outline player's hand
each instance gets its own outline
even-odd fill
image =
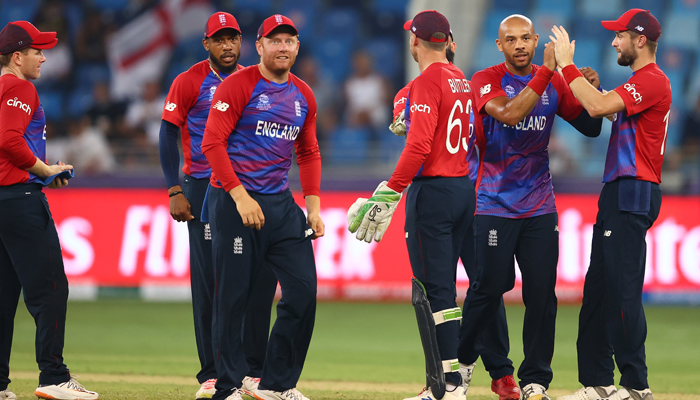
[[[590,67],[582,67],[584,68],[579,68],[579,71],[583,74],[584,78],[595,88],[598,89],[600,86],[599,76],[597,72],[593,69]]]
[[[554,44],[551,42],[545,44],[544,57],[543,62],[543,66],[547,68],[552,71],[555,71],[557,65],[555,55]]]
[[[257,201],[250,196],[242,185],[239,185],[229,191],[230,194],[236,204],[237,210],[241,217],[243,222],[246,227],[253,227],[258,230],[260,230],[264,226],[265,218],[262,210]]]
[[[53,189],[57,189],[68,185],[68,179],[57,177],[48,185],[48,188]]]
[[[191,214],[191,206],[184,194],[178,194],[170,198],[170,213],[173,219],[179,222],[187,222],[196,218]]]
[[[64,171],[73,169],[73,165],[67,165],[64,163],[59,161],[57,164],[51,165],[47,165],[48,171],[44,177],[48,177],[59,173]],[[68,179],[64,178],[56,177],[48,186],[48,188],[53,189],[57,189],[68,185]]]
[[[569,65],[573,64],[573,59],[575,51],[575,41],[570,41],[568,33],[562,26],[558,27],[553,25],[552,32],[554,36],[550,35],[549,37],[554,44],[556,62],[558,67],[562,69]]]
[[[393,190],[387,186],[387,182],[383,181],[378,186],[371,197],[365,201],[359,198],[351,207],[348,213],[349,231],[353,233],[357,232],[356,237],[359,240],[364,240],[369,243],[374,237],[375,241],[380,241],[387,229],[394,211],[402,195]],[[380,234],[375,237],[376,232]]]
[[[325,225],[322,220],[319,212],[316,213],[309,213],[307,218],[307,222],[314,231],[313,239],[325,236]]]
[[[389,128],[395,135],[400,136],[406,136],[405,114],[405,110],[402,111],[394,120],[390,125]]]

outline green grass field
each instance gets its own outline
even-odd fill
[[[198,386],[194,376],[198,369],[190,305],[183,303],[149,303],[122,299],[69,303],[65,359],[73,374],[90,389],[100,392],[102,399],[193,399]],[[402,399],[416,394],[423,386],[424,364],[413,308],[407,304],[322,303],[318,307],[315,331],[305,368],[298,387],[307,396],[315,400],[362,399]],[[700,346],[697,338],[700,331],[700,308],[646,307],[649,328],[647,351],[651,387],[657,399],[700,399]],[[553,361],[554,379],[549,392],[553,397],[578,389],[575,348],[578,306],[560,306],[557,323],[557,342]],[[38,375],[34,354],[34,322],[21,303],[16,320],[11,367],[11,389],[22,399],[33,399]],[[511,336],[511,355],[517,368],[522,358],[521,330],[524,307],[510,305],[507,310]],[[468,399],[498,399],[487,390],[491,380],[480,364],[475,371]]]

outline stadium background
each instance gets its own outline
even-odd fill
[[[381,245],[357,242],[345,229],[345,211],[358,195],[366,195],[392,171],[404,142],[385,129],[394,93],[417,74],[414,62],[408,58],[402,23],[422,9],[438,9],[450,18],[458,46],[456,63],[469,76],[478,69],[504,61],[494,44],[497,25],[504,16],[516,12],[531,16],[542,38],[534,61],[540,60],[549,25],[563,24],[577,41],[576,63],[596,67],[606,89],[625,81],[630,69],[616,66],[611,34],[600,27],[599,20],[615,18],[631,6],[651,9],[664,26],[658,61],[673,83],[674,97],[664,177],[662,214],[648,237],[649,250],[645,301],[650,333],[646,344],[652,389],[659,400],[700,400],[700,348],[696,345],[700,319],[700,307],[666,307],[666,303],[700,305],[700,159],[698,122],[700,9],[699,0],[492,0],[229,0],[213,1],[201,0],[0,0],[0,25],[19,18],[34,22],[40,29],[59,32],[61,46],[46,53],[48,59],[36,84],[48,116],[48,159],[60,159],[77,165],[77,176],[66,189],[47,191],[61,239],[73,301],[69,306],[65,353],[71,371],[104,399],[191,399],[198,386],[194,376],[198,365],[189,303],[186,227],[171,220],[151,128],[159,123],[165,93],[175,76],[206,56],[201,46],[203,23],[214,10],[232,11],[243,28],[242,65],[257,63],[253,37],[262,19],[278,11],[293,18],[300,30],[302,46],[294,71],[312,85],[319,101],[319,135],[323,159],[323,215],[328,235],[315,242],[321,299],[343,300],[319,303],[315,333],[299,388],[314,400],[397,399],[415,395],[423,384],[423,355],[410,302],[409,267],[402,235],[403,209]],[[557,342],[552,365],[556,375],[548,393],[557,396],[577,389],[575,345],[579,298],[590,246],[590,237],[610,127],[606,122],[601,139],[583,138],[557,119],[549,150],[560,218],[561,257],[559,262]],[[34,357],[34,322],[21,304],[15,327],[10,388],[22,398],[32,398],[37,375]],[[512,359],[517,366],[522,359],[521,333],[524,308],[514,303],[508,306]],[[491,399],[488,376],[479,365],[474,375],[469,399]],[[468,284],[462,270],[458,276],[460,298]],[[510,302],[519,302],[518,287],[508,295]],[[292,170],[292,187],[297,189],[296,170]]]

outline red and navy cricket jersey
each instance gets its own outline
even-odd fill
[[[44,111],[35,87],[30,81],[21,79],[12,74],[6,74],[0,77],[0,186],[7,186],[19,183],[26,183],[41,182],[40,178],[26,170],[36,164],[36,158],[46,162],[46,121]]]
[[[615,116],[606,159],[603,182],[607,183],[623,177],[630,177],[659,184],[666,143],[672,98],[670,81],[656,63],[651,63],[635,72],[625,84],[614,89],[622,98],[625,104],[625,110],[618,112]]]
[[[405,115],[407,130],[406,144],[388,186],[398,192],[403,191],[415,177],[456,177],[467,176],[469,172],[469,164],[467,156],[471,131],[469,125],[473,103],[470,84],[460,69],[451,64],[437,62],[430,65],[410,85],[405,106]]]
[[[188,70],[178,75],[171,87],[167,97],[162,119],[172,123],[181,128],[181,136],[184,160],[183,173],[198,179],[210,178],[211,169],[201,149],[202,140],[211,103],[215,92],[221,81],[211,69],[207,59],[194,65]],[[229,74],[218,72],[222,79],[226,78]],[[238,65],[239,70],[244,67]]]
[[[467,158],[469,165],[469,178],[475,185],[478,172],[479,160],[479,156],[483,147],[483,136],[482,127],[480,119],[475,119],[474,112],[470,113],[469,132]],[[410,106],[406,107],[410,87],[413,81],[411,81],[397,93],[394,99],[393,117],[394,119],[403,112],[409,117],[406,121],[407,133],[410,127]],[[473,96],[475,92],[471,91],[469,93]],[[472,96],[472,106],[474,100]]]
[[[288,189],[288,174],[292,160],[292,148],[296,150],[301,183],[304,195],[320,195],[321,162],[316,133],[316,100],[309,86],[290,72],[288,82],[280,84],[269,81],[261,75],[258,64],[236,72],[224,80],[215,93],[206,127],[202,148],[212,167],[211,185],[228,190],[242,184],[246,190],[264,194],[279,193]]]
[[[549,168],[548,145],[555,114],[569,121],[579,116],[583,109],[562,77],[556,72],[533,110],[515,126],[509,126],[490,116],[485,110],[486,103],[494,98],[503,96],[512,99],[525,88],[540,67],[533,64],[531,74],[523,77],[514,75],[507,70],[504,63],[477,72],[471,80],[476,92],[476,112],[480,114],[486,143],[483,152],[481,169],[477,184],[477,215],[487,215],[511,218],[527,218],[556,212],[553,189]]]

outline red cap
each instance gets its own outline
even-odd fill
[[[294,30],[296,35],[298,35],[298,31],[295,26],[292,20],[289,18],[280,14],[276,14],[265,19],[259,28],[257,34],[257,41],[262,37],[266,37],[275,29],[280,26],[289,26]]]
[[[0,54],[6,54],[21,50],[30,47],[38,49],[49,49],[54,47],[58,41],[56,32],[41,32],[33,25],[26,21],[15,21],[7,24],[0,32]]]
[[[601,21],[603,28],[614,31],[624,31],[629,30],[644,36],[653,41],[657,41],[661,33],[661,29],[659,21],[648,10],[638,9],[634,8],[626,12],[615,21]]]
[[[451,33],[451,31],[449,23],[445,16],[434,10],[427,10],[419,13],[411,20],[407,21],[404,25],[404,29],[412,32],[419,38],[426,41],[437,42],[446,42],[448,37]],[[432,37],[433,34],[439,32],[445,34],[445,39],[437,39]]]
[[[241,30],[237,21],[233,15],[229,13],[225,12],[216,12],[209,18],[205,27],[205,31],[204,33],[205,37],[210,37],[220,30],[223,29],[229,28],[233,29],[239,33],[237,34],[241,34]]]

